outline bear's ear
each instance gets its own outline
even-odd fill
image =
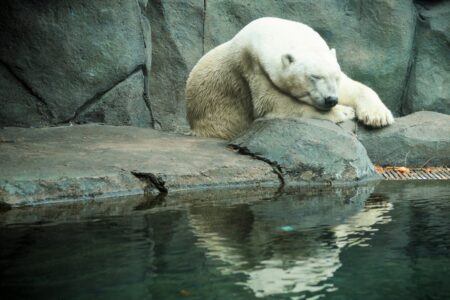
[[[284,54],[282,57],[282,63],[284,67],[287,67],[288,66],[295,61],[294,57],[290,54]]]
[[[332,55],[336,58],[336,51],[333,47],[331,50]]]

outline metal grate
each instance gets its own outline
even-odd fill
[[[376,168],[377,172],[382,175],[385,179],[390,180],[450,180],[450,168],[444,167],[422,168],[406,168],[386,167],[384,168]]]

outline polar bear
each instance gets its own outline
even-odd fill
[[[385,126],[395,122],[392,114],[372,89],[351,79],[342,72],[336,58],[336,51],[330,48],[317,32],[305,24],[277,18],[265,17],[253,21],[247,25],[229,41],[216,47],[203,56],[191,71],[186,86],[187,117],[192,130],[195,135],[230,139],[246,129],[256,118],[278,118],[299,117],[325,119],[337,123],[356,117],[364,124],[375,127]]]

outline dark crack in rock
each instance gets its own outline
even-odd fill
[[[298,119],[259,119],[244,133],[229,143],[235,147],[242,149],[253,156],[262,160],[268,161],[280,169],[286,185],[309,184],[338,184],[378,178],[365,149],[355,136],[329,121]]]
[[[153,49],[152,58],[153,63],[150,78],[150,96],[155,124],[155,128],[179,132],[188,132],[189,128],[186,118],[184,89],[187,78],[190,71],[203,54],[203,24],[204,4],[203,0],[188,0],[184,1],[151,1],[147,7],[147,13],[152,29],[152,45]]]
[[[91,105],[78,115],[75,121],[80,123],[99,122],[111,125],[127,125],[139,127],[151,127],[151,121],[150,113],[144,99],[144,81],[145,79],[141,70],[139,70],[107,92]]]
[[[106,91],[128,75],[139,66],[145,64],[145,51],[140,19],[140,9],[137,1],[102,0],[96,1],[83,0],[73,1],[60,1],[56,0],[42,1],[4,0],[1,5],[0,14],[0,60],[11,69],[16,76],[47,104],[54,117],[51,123],[60,123],[71,119],[79,107],[99,93]],[[14,111],[17,107],[8,102],[5,111]],[[22,125],[40,125],[39,121],[30,120],[30,124]],[[0,102],[6,103],[3,97]]]

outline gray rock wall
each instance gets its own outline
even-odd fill
[[[10,125],[23,126],[39,126],[49,124],[58,124],[83,119],[82,115],[90,110],[91,106],[98,104],[106,94],[114,93],[117,86],[139,70],[147,69],[145,36],[140,17],[141,11],[138,1],[103,0],[95,1],[86,0],[66,1],[50,0],[42,1],[6,0],[1,3],[0,18],[0,65],[2,69],[0,83],[4,90],[1,95],[2,109],[0,113],[0,126]],[[127,95],[117,95],[119,101],[130,102],[143,102],[139,107],[146,106],[143,92],[139,94],[131,92]],[[12,119],[8,118],[11,110],[30,114],[35,121],[30,121],[27,116]],[[144,120],[123,124],[150,127],[149,116]],[[134,89],[144,90],[144,81],[134,81]],[[86,121],[103,122],[104,120],[89,117]]]
[[[428,2],[418,6],[418,18],[415,37],[414,63],[412,66],[410,77],[410,83],[408,87],[408,96],[406,100],[403,113],[408,114],[416,111],[427,110],[450,114],[450,1],[443,1],[431,6]]]
[[[261,16],[275,16],[303,22],[315,28],[337,50],[338,58],[344,71],[354,78],[373,87],[397,116],[423,110],[431,110],[450,113],[450,50],[449,35],[450,3],[446,1],[382,0],[374,1],[340,0],[294,0],[288,1],[252,0],[104,0],[44,1],[4,0],[0,5],[0,126],[42,127],[72,122],[79,123],[99,122],[115,125],[128,125],[182,132],[188,130],[185,114],[184,86],[189,72],[203,54],[217,45],[229,39],[247,23]]]
[[[152,25],[153,59],[154,63],[150,75],[150,95],[152,106],[156,107],[154,112],[155,128],[174,131],[187,131],[189,127],[186,119],[184,89],[186,81],[190,71],[203,54],[203,27],[204,5],[203,0],[186,0],[178,1],[150,1],[146,11]]]

